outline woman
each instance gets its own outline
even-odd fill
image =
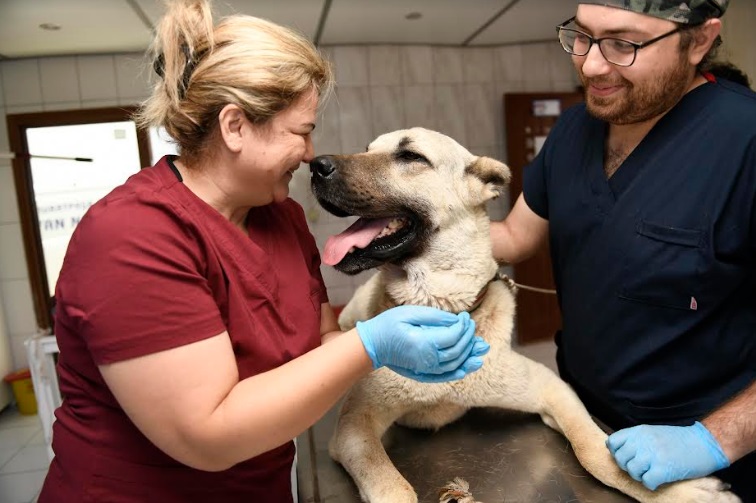
[[[160,80],[139,115],[142,125],[162,125],[180,146],[181,158],[163,158],[156,166],[141,171],[90,209],[73,235],[57,286],[56,334],[60,348],[59,373],[64,402],[56,414],[53,446],[55,453],[39,502],[80,502],[292,501],[290,475],[294,452],[292,439],[316,422],[358,379],[383,364],[423,381],[450,381],[478,369],[488,346],[474,335],[474,324],[466,313],[456,315],[429,308],[402,306],[388,311],[346,333],[339,333],[319,271],[320,258],[300,207],[286,196],[293,171],[313,157],[312,133],[319,97],[330,92],[333,77],[327,64],[307,40],[275,24],[247,16],[231,17],[214,26],[208,3],[199,0],[173,2],[157,30],[153,51]]]

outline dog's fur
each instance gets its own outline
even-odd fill
[[[410,225],[394,235],[347,254],[335,267],[350,274],[377,267],[380,271],[359,288],[338,319],[343,330],[398,304],[428,305],[456,312],[469,310],[482,290],[489,285],[482,302],[471,314],[480,335],[492,346],[481,369],[458,381],[439,384],[418,383],[381,367],[354,385],[345,399],[329,448],[331,456],[344,466],[358,486],[363,501],[374,503],[414,503],[418,499],[413,489],[392,464],[381,443],[381,437],[394,422],[413,427],[437,429],[461,417],[470,407],[493,406],[539,414],[545,423],[566,436],[582,466],[596,478],[642,502],[667,503],[738,502],[738,498],[727,490],[717,478],[703,478],[666,485],[652,493],[617,467],[605,445],[606,435],[594,422],[572,389],[548,368],[513,351],[510,342],[516,301],[512,290],[501,281],[489,282],[499,268],[492,257],[486,202],[505,191],[510,175],[507,166],[493,159],[473,155],[449,137],[426,129],[416,128],[384,134],[372,142],[365,153],[339,156],[323,156],[312,162],[312,189],[322,207],[339,216],[354,215],[373,218],[403,216]]]

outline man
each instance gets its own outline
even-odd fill
[[[558,27],[560,43],[571,56],[585,90],[585,104],[566,110],[533,163],[524,170],[524,190],[507,219],[491,226],[495,257],[509,263],[521,262],[548,239],[564,325],[557,337],[559,370],[597,418],[617,430],[606,443],[621,468],[653,490],[667,482],[713,474],[730,483],[744,501],[756,501],[756,186],[756,95],[745,87],[717,80],[704,70],[720,40],[721,20],[730,0],[579,0],[576,16]]]

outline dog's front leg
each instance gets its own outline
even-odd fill
[[[605,445],[606,435],[593,420],[573,390],[551,370],[542,365],[527,359],[519,360],[529,377],[526,381],[529,385],[532,403],[536,404],[545,422],[564,434],[569,441],[577,458],[585,469],[604,484],[619,490],[643,503],[732,503],[740,501],[735,495],[728,491],[717,478],[703,478],[669,484],[656,491],[650,491],[618,467]]]
[[[358,385],[346,398],[340,414],[336,428],[329,444],[329,452],[332,458],[344,467],[358,486],[362,500],[369,503],[418,503],[417,495],[409,483],[397,470],[388,456],[381,442],[382,435],[404,411],[391,408],[391,403],[375,401],[374,395],[363,393]]]

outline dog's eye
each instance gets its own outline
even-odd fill
[[[418,153],[407,150],[402,150],[397,153],[396,157],[399,161],[406,162],[422,162],[428,164],[430,164],[427,158]]]

